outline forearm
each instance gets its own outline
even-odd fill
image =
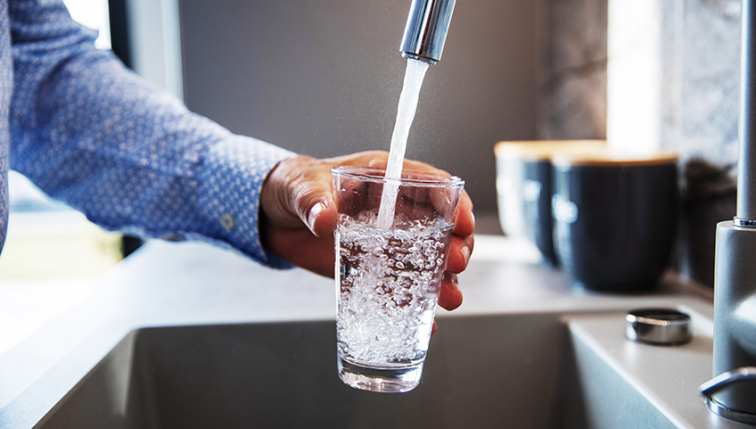
[[[26,175],[45,191],[84,212],[90,219],[108,229],[130,231],[150,237],[203,239],[230,246],[265,263],[277,264],[259,245],[257,222],[259,192],[265,175],[277,162],[292,154],[260,141],[235,135],[211,121],[191,113],[175,98],[140,79],[126,69],[108,52],[96,50],[92,42],[94,35],[72,22],[60,3],[36,6],[36,2],[15,2],[10,6],[13,25],[15,90],[11,107],[12,167]],[[39,9],[32,13],[23,7],[30,5]]]

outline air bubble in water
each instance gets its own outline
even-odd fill
[[[348,359],[363,363],[380,364],[415,361],[424,357],[427,340],[419,337],[429,334],[429,328],[417,330],[417,326],[432,325],[438,286],[443,274],[438,266],[443,262],[443,254],[434,249],[443,249],[443,243],[449,239],[451,232],[450,225],[441,220],[428,220],[413,224],[406,222],[402,225],[408,230],[381,230],[369,223],[375,216],[367,216],[356,219],[340,215],[337,231],[339,254],[342,261],[351,260],[350,269],[341,281],[339,307],[337,322],[340,354]],[[426,247],[435,251],[426,253]]]

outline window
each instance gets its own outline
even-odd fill
[[[85,26],[99,31],[99,36],[95,43],[96,47],[103,49],[110,49],[111,45],[110,38],[110,34],[108,4],[108,0],[64,0],[64,2],[74,20]]]
[[[0,262],[0,284],[7,285],[12,280],[92,278],[105,272],[121,259],[119,235],[106,232],[88,222],[85,216],[49,198],[23,176],[11,171],[9,175],[10,215],[7,240]],[[98,48],[110,49],[108,6],[107,0],[64,0],[73,18],[81,24],[99,31],[99,36],[95,43]]]

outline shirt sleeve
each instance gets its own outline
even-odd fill
[[[282,268],[291,266],[268,252],[260,244],[258,220],[260,190],[267,173],[281,160],[295,154],[256,139],[235,135],[212,121],[189,112],[180,101],[128,71],[110,52],[96,49],[93,43],[96,33],[75,23],[60,0],[10,0],[9,4],[14,72],[14,88],[10,116],[11,144],[11,167],[28,177],[47,193],[81,211],[92,221],[107,229],[172,240],[197,239],[232,248],[266,265]]]

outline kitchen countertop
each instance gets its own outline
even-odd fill
[[[262,267],[232,252],[196,243],[173,243],[151,241],[139,251],[113,269],[92,294],[71,309],[56,317],[29,337],[0,356],[0,428],[31,428],[131,330],[148,326],[160,326],[334,319],[336,306],[333,281],[302,270],[277,271]],[[681,281],[669,273],[659,288],[651,293],[627,295],[601,294],[572,287],[564,273],[538,265],[538,252],[526,244],[498,236],[478,235],[476,239],[476,248],[467,270],[459,276],[465,300],[461,308],[452,312],[438,311],[437,318],[481,314],[555,312],[576,314],[590,312],[625,311],[633,307],[660,306],[685,307],[712,320],[712,294],[710,289]]]

